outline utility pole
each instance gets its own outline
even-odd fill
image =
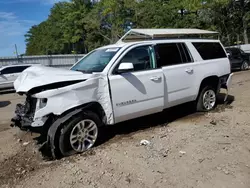
[[[17,49],[17,45],[15,43],[15,52],[17,57],[17,61],[19,64],[19,57]]]
[[[15,52],[18,59],[18,55],[17,46],[15,43]]]

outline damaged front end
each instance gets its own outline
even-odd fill
[[[46,67],[30,67],[23,72],[14,83],[14,86],[17,93],[21,95],[26,95],[26,100],[24,104],[18,104],[15,111],[16,115],[12,120],[12,126],[16,126],[22,129],[29,129],[30,127],[35,128],[44,126],[44,125],[51,116],[56,117],[60,117],[64,114],[76,108],[80,108],[87,104],[95,102],[99,104],[103,109],[107,118],[107,123],[112,125],[114,121],[109,92],[107,77],[101,74],[85,74],[81,72],[69,70],[64,70]]]
[[[63,150],[58,148],[59,139],[56,134],[65,135],[60,131],[67,121],[70,121],[72,117],[80,113],[84,114],[88,111],[93,111],[96,115],[101,120],[100,125],[105,124],[114,124],[114,120],[107,75],[101,74],[85,74],[76,71],[52,69],[42,67],[44,68],[30,68],[24,71],[18,79],[14,83],[16,92],[21,95],[27,95],[24,104],[17,104],[15,112],[16,114],[12,121],[11,126],[16,126],[23,130],[40,133],[42,137],[46,136],[40,149],[44,146],[51,151],[52,157],[56,159],[57,153],[60,149],[59,153],[63,153]]]
[[[26,95],[26,99],[24,103],[22,104],[20,103],[16,105],[15,114],[15,115],[11,120],[11,127],[18,127],[22,130],[33,130],[40,127],[44,126],[47,121],[52,115],[42,116],[44,117],[35,118],[35,113],[40,109],[41,109],[46,106],[47,102],[47,100],[46,98],[42,99],[36,98],[31,95],[27,94]]]
[[[88,77],[79,72],[67,70],[62,70],[53,68],[45,67],[32,67],[25,70],[17,79],[14,83],[15,91],[20,95],[26,95],[25,103],[21,104],[17,104],[15,111],[15,117],[12,118],[11,123],[11,127],[18,127],[23,130],[27,130],[33,128],[42,127],[46,122],[51,114],[46,114],[42,116],[37,116],[37,112],[45,108],[48,102],[48,98],[44,97],[38,97],[35,95],[43,92],[66,87],[81,82],[85,81]],[[54,103],[51,100],[50,103]],[[59,105],[58,103],[54,105]]]
[[[46,105],[46,101],[44,98],[43,100],[35,98],[30,95],[27,95],[26,99],[24,103],[25,104],[20,104],[20,103],[16,105],[15,115],[16,116],[11,119],[11,126],[14,127],[18,127],[22,130],[28,130],[32,128],[33,127],[38,127],[43,126],[48,118],[49,117],[44,117],[36,120],[35,122],[34,119],[35,113],[37,109],[38,108],[42,105]]]

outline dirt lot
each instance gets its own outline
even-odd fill
[[[202,114],[193,113],[187,104],[159,114],[143,118],[107,128],[104,143],[84,154],[62,159],[57,161],[46,161],[38,151],[37,139],[39,135],[24,132],[9,127],[9,121],[12,115],[16,103],[24,99],[14,94],[8,94],[0,95],[0,187],[23,187],[27,188],[40,187],[134,187],[148,187],[189,188],[194,187],[209,188],[213,187],[217,188],[250,188],[250,182],[250,71],[247,72],[237,72],[234,76],[230,100],[235,99],[231,104],[219,105],[216,110],[210,113]],[[150,140],[150,144],[146,146],[139,146],[142,139]]]

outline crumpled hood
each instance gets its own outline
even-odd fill
[[[27,92],[33,88],[37,87],[66,81],[70,81],[85,80],[93,76],[91,75],[93,74],[83,74],[82,72],[56,68],[40,66],[35,66],[33,67],[27,68],[26,70],[22,72],[22,74],[18,77],[14,83],[14,87],[17,93],[18,92]]]

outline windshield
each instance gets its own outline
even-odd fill
[[[71,70],[80,71],[86,73],[98,72],[102,72],[107,65],[113,57],[119,50],[121,48],[104,48],[106,49],[101,49],[95,50],[81,60],[75,65],[71,68]]]

